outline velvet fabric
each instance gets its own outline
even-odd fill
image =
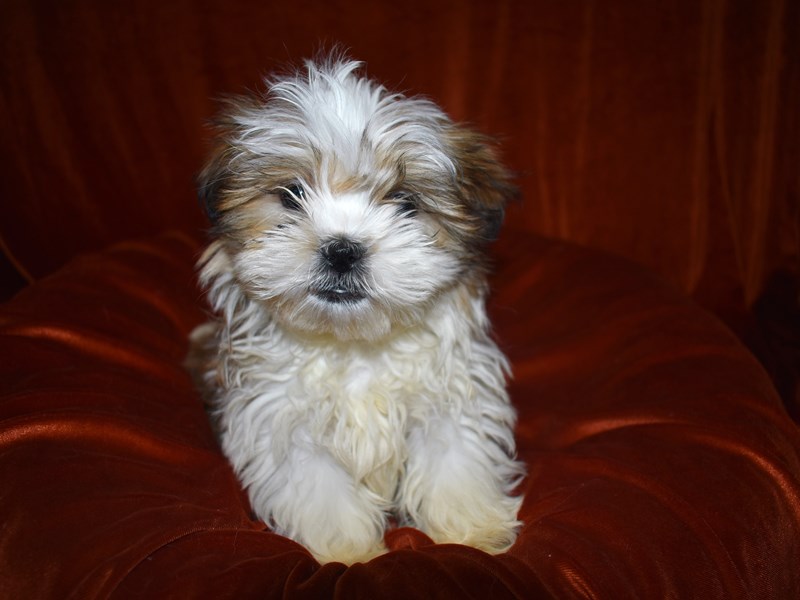
[[[491,309],[497,336],[513,363],[512,397],[521,415],[517,434],[520,456],[528,466],[520,537],[510,552],[496,557],[458,545],[434,545],[419,531],[402,527],[386,534],[391,552],[366,564],[320,566],[300,545],[272,533],[252,517],[231,469],[217,448],[200,401],[181,365],[190,329],[205,317],[192,273],[198,243],[180,233],[118,245],[102,253],[82,257],[29,288],[0,309],[0,516],[0,596],[7,598],[636,598],[771,599],[800,597],[800,438],[762,368],[721,323],[638,266],[570,245],[507,232],[496,245]]]

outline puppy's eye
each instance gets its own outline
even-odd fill
[[[410,217],[416,215],[418,208],[418,198],[416,194],[401,190],[390,193],[387,197],[395,203],[396,209],[399,214]]]
[[[278,189],[278,193],[283,207],[289,210],[297,211],[301,209],[301,202],[305,197],[305,192],[302,186],[298,184],[291,184]]]

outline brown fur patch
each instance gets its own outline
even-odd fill
[[[459,195],[465,203],[472,220],[472,229],[479,240],[490,241],[496,238],[502,221],[506,203],[518,194],[517,189],[513,184],[511,174],[498,159],[496,151],[486,136],[464,127],[455,125],[445,133],[458,167],[458,182]]]

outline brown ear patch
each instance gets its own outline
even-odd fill
[[[243,170],[242,162],[246,160],[246,154],[241,151],[238,141],[242,133],[242,127],[237,121],[237,115],[257,112],[262,107],[256,98],[247,96],[230,96],[222,99],[222,110],[210,124],[213,144],[209,157],[203,169],[197,178],[197,189],[198,199],[204,207],[211,222],[216,225],[223,213],[237,204],[227,197],[233,189],[240,186],[235,185],[236,174]]]
[[[220,143],[213,152],[209,160],[197,179],[197,189],[198,199],[205,209],[207,215],[212,224],[216,225],[221,214],[220,205],[221,198],[231,176],[231,172],[229,167],[231,151],[229,146]]]
[[[502,222],[506,203],[517,195],[518,191],[512,182],[512,175],[500,162],[489,138],[464,127],[455,125],[446,133],[451,149],[451,154],[457,165],[457,186],[460,196],[478,225],[476,233],[482,241],[491,241],[496,239]]]

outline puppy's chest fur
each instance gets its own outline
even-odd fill
[[[400,354],[387,350],[330,351],[316,352],[297,371],[295,378],[287,387],[287,396],[298,410],[311,416],[308,424],[312,438],[316,439],[358,480],[384,499],[390,501],[402,472],[407,453],[406,434],[411,423],[419,423],[430,410],[432,398],[441,394],[440,384],[431,377],[419,377],[424,367],[423,358],[434,359],[432,349],[419,347],[416,353]]]
[[[218,381],[218,397],[210,399],[220,427],[228,433],[221,438],[229,456],[270,454],[279,460],[294,448],[303,447],[312,453],[325,451],[388,506],[392,502],[407,459],[409,432],[442,414],[455,412],[474,395],[469,369],[471,334],[467,325],[450,310],[441,310],[423,326],[415,327],[380,343],[349,343],[295,336],[270,319],[259,323],[217,323],[208,331],[207,349],[215,355],[206,357],[205,375]],[[236,332],[257,331],[243,336]]]

